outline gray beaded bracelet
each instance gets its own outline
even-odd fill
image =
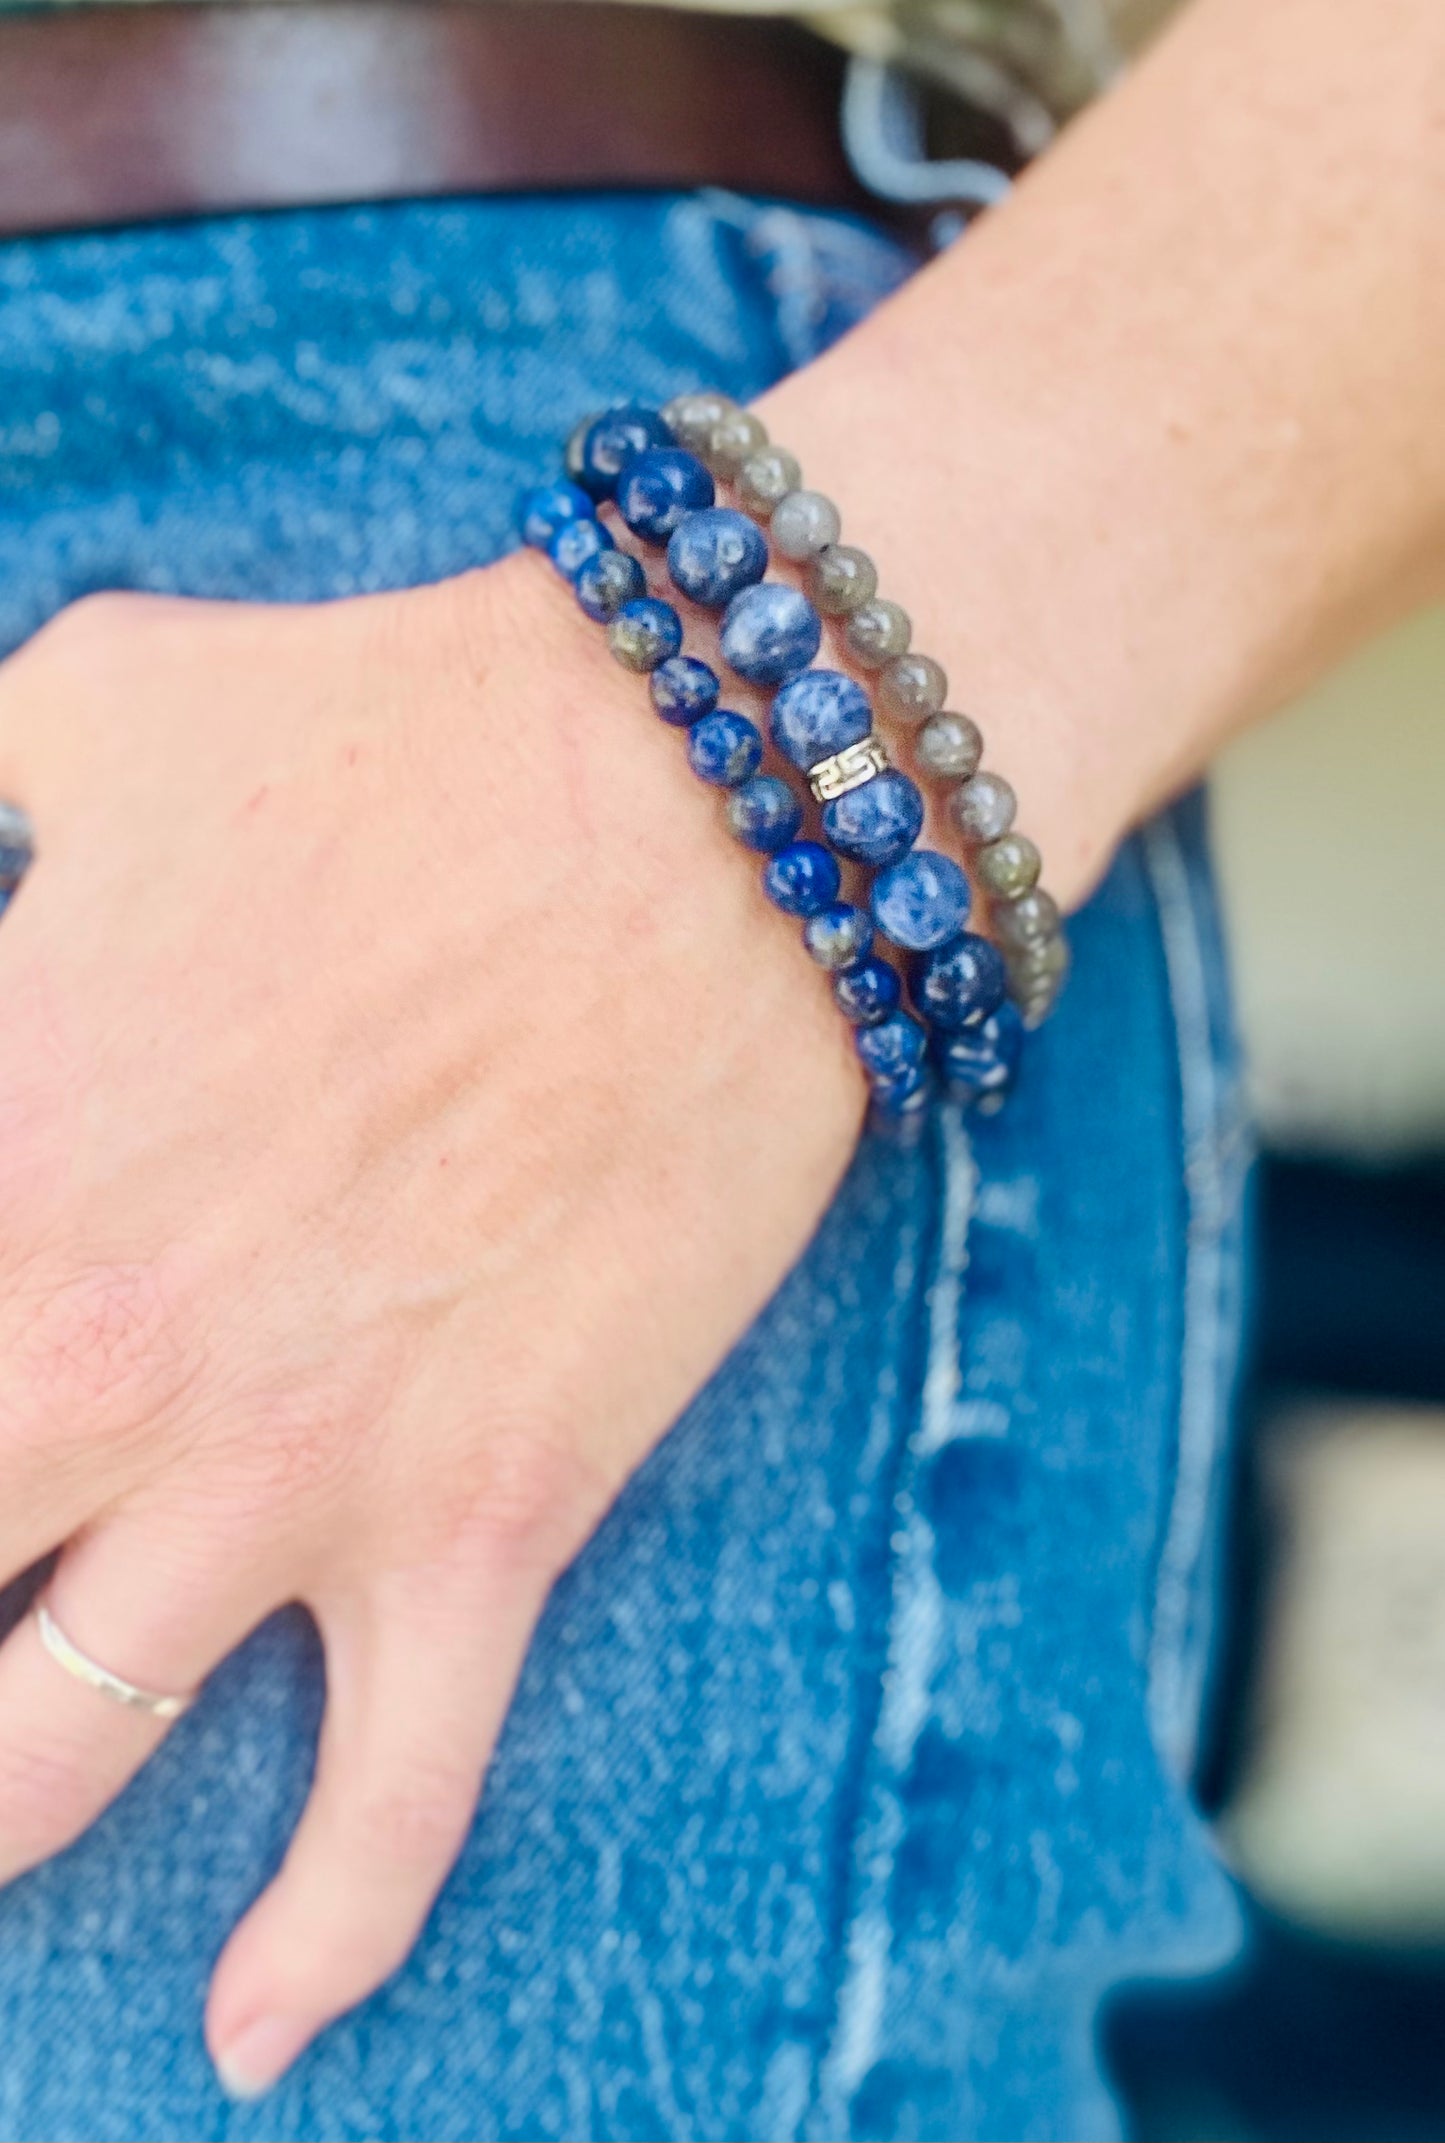
[[[856,664],[876,674],[877,703],[894,722],[915,732],[913,755],[919,772],[947,785],[946,810],[968,848],[971,867],[1007,968],[1011,996],[1028,1026],[1037,1026],[1052,1009],[1068,971],[1069,957],[1058,904],[1038,883],[1042,861],[1035,843],[1014,829],[1016,794],[1005,778],[982,767],[983,737],[971,717],[946,708],[948,677],[935,659],[912,649],[912,622],[901,606],[879,594],[877,569],[865,551],[841,543],[841,515],[831,498],[803,486],[800,463],[789,451],[770,442],[761,419],[720,392],[702,391],[677,396],[662,413],[677,441],[697,454],[718,478],[732,484],[739,505],[755,519],[768,523],[773,546],[781,556],[802,567],[805,590],[819,612],[842,623],[842,639]]]

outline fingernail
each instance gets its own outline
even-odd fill
[[[235,2100],[252,2100],[266,2093],[295,2061],[312,2036],[312,2027],[293,2018],[274,2016],[260,2018],[244,2028],[215,2057],[216,2070],[223,2089]]]

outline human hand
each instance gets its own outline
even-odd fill
[[[284,1867],[228,1943],[210,1992],[207,2039],[231,2089],[256,2092],[403,1960],[463,1838],[525,1647],[552,1580],[801,1251],[851,1153],[864,1090],[841,1020],[667,731],[532,555],[434,589],[307,610],[100,597],[71,610],[0,670],[0,790],[30,812],[38,859],[0,927],[6,1043],[0,1074],[0,1577],[63,1547],[47,1597],[72,1642],[142,1688],[185,1692],[275,1607],[304,1600],[325,1642],[328,1701],[314,1792]],[[87,1826],[149,1755],[164,1728],[67,1678],[26,1619],[0,1650],[0,1881],[56,1853]]]

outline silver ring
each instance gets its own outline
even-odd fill
[[[60,1629],[43,1598],[35,1604],[34,1615],[41,1641],[51,1658],[78,1682],[121,1705],[166,1722],[180,1717],[195,1701],[194,1693],[182,1696],[153,1693],[119,1676],[80,1650]]]

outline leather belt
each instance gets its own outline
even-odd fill
[[[0,18],[0,235],[94,226],[195,213],[460,193],[570,188],[718,186],[816,203],[863,205],[865,198],[844,157],[837,128],[842,63],[824,42],[790,23],[565,0],[297,0],[281,5],[149,1]]]

